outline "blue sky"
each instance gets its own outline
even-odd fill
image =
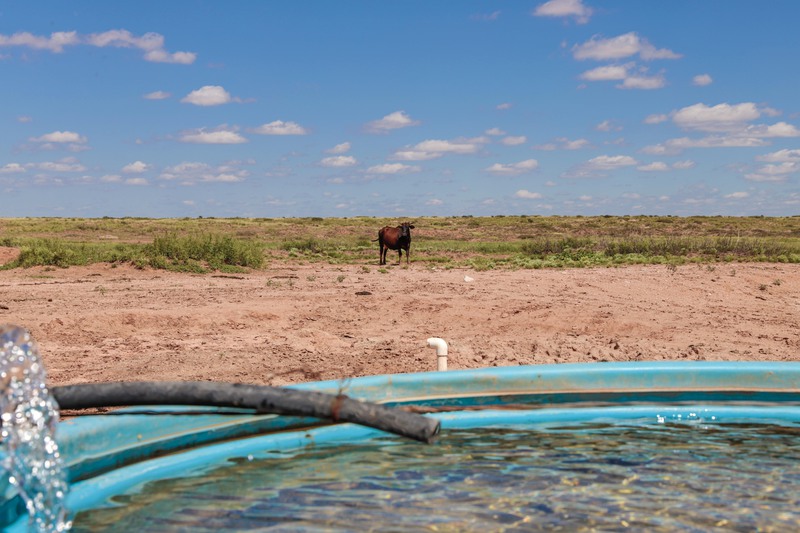
[[[144,2],[11,2],[0,4],[0,196],[0,216],[225,217],[491,215],[795,215],[800,205],[800,71],[798,65],[800,2],[719,0],[404,1]]]

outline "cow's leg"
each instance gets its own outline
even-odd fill
[[[381,245],[380,258],[380,263],[378,264],[382,265],[386,264],[386,256],[388,251],[388,247],[383,244]]]

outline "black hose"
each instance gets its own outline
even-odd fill
[[[434,419],[369,402],[359,401],[340,395],[278,387],[207,382],[117,382],[109,383],[85,384],[51,387],[51,392],[61,409],[79,409],[124,406],[159,405],[185,405],[248,408],[260,413],[314,417],[339,422],[350,422],[382,430],[428,443],[433,441],[440,429],[440,422]]]

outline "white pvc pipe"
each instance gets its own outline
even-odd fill
[[[443,339],[436,337],[427,338],[427,347],[436,348],[437,362],[437,371],[447,371],[448,344]]]

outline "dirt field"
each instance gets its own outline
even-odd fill
[[[388,373],[436,370],[435,352],[426,346],[426,338],[439,335],[450,344],[450,369],[529,364],[675,359],[704,360],[800,360],[800,265],[754,264],[695,265],[672,268],[658,266],[593,269],[502,271],[434,270],[413,262],[410,268],[390,266],[387,273],[374,266],[288,265],[240,275],[192,275],[105,265],[64,269],[31,268],[0,272],[0,321],[28,328],[37,341],[46,364],[51,385],[125,380],[210,380],[278,385],[302,381]]]

